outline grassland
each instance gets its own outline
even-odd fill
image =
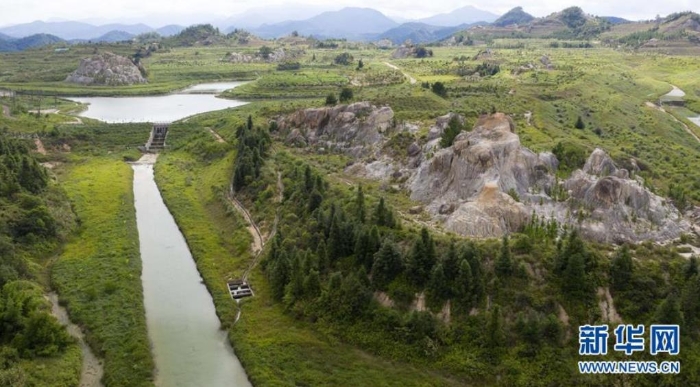
[[[67,244],[52,270],[52,280],[73,321],[84,328],[87,341],[95,352],[104,360],[104,382],[106,386],[152,386],[153,366],[147,333],[140,275],[141,265],[133,199],[131,168],[121,160],[108,157],[92,157],[75,161],[59,174],[59,179],[67,191],[80,221],[80,231]]]

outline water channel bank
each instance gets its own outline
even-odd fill
[[[141,255],[143,266],[142,278],[148,330],[156,365],[156,386],[250,386],[247,376],[228,342],[226,332],[221,330],[212,299],[202,280],[185,240],[164,203],[154,179],[153,165],[156,157],[151,156],[131,165],[134,170],[134,194]]]

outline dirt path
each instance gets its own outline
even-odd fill
[[[66,327],[69,334],[78,340],[81,350],[83,359],[82,364],[81,378],[79,387],[102,387],[101,379],[103,375],[103,368],[101,362],[93,353],[89,346],[85,342],[81,328],[71,322],[65,309],[59,305],[57,293],[51,292],[48,297],[52,305],[52,313],[62,325]]]
[[[216,141],[220,143],[225,143],[226,141],[217,133],[212,129],[211,128],[207,128],[211,134],[215,137]]]
[[[410,84],[414,84],[417,83],[417,80],[405,72],[403,71],[398,67],[388,62],[384,62],[385,65],[395,70],[400,71],[401,71],[404,76],[409,80]]]
[[[2,112],[4,116],[8,118],[12,118],[10,108],[6,105],[2,105]]]
[[[244,273],[242,280],[246,281],[250,273],[258,264],[261,258],[264,245],[276,235],[279,218],[279,209],[275,217],[273,227],[269,235],[263,238],[257,226],[248,212],[232,195],[232,201],[238,210],[244,217],[248,221],[249,225],[248,229],[253,237],[254,241],[251,247],[255,256],[251,263]],[[282,176],[281,172],[277,172],[277,184],[278,194],[275,201],[279,204],[282,202],[284,194],[284,186],[282,180]]]
[[[264,244],[263,240],[262,235],[257,225],[250,214],[245,208],[241,202],[237,200],[233,194],[233,189],[228,197],[231,203],[248,224],[248,230],[253,238],[253,242],[251,244],[251,250],[256,257],[262,250]]]
[[[667,114],[676,122],[682,125],[682,126],[686,132],[690,135],[699,143],[700,143],[700,137],[697,136],[686,124],[679,120],[674,116],[661,107],[651,102],[646,102],[646,106],[652,108],[656,109],[662,112]]]
[[[40,138],[36,137],[34,141],[38,153],[42,155],[46,155],[47,153],[43,144]]]
[[[671,85],[673,89],[668,93],[664,96],[671,97],[683,97],[687,94],[684,91],[674,85]]]

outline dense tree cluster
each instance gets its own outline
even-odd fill
[[[32,275],[25,257],[32,247],[56,239],[58,225],[47,205],[47,194],[49,182],[46,171],[31,154],[26,144],[19,140],[11,139],[0,133],[0,355],[0,381],[9,385],[25,378],[19,363],[20,359],[28,359],[40,356],[52,356],[62,351],[70,342],[67,333],[50,313],[41,287],[30,281]]]
[[[267,129],[257,128],[254,127],[252,117],[249,116],[246,124],[239,126],[236,132],[237,144],[237,149],[233,179],[233,189],[237,191],[246,186],[254,179],[258,178],[271,140]]]

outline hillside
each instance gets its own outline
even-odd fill
[[[55,36],[46,34],[36,34],[33,35],[17,39],[4,40],[0,38],[0,52],[22,51],[27,49],[40,47],[60,43],[65,43],[64,40]]]
[[[495,26],[501,27],[505,27],[509,25],[517,24],[519,25],[528,23],[535,19],[533,16],[525,12],[522,7],[517,7],[512,9],[497,19],[492,23]]]
[[[412,22],[408,23],[405,23],[382,33],[377,39],[389,39],[395,44],[400,44],[408,40],[412,41],[414,43],[426,43],[438,41],[450,36],[457,31],[466,27],[466,25],[453,27],[447,27],[435,26],[422,23]]]
[[[91,40],[97,42],[106,42],[111,43],[131,40],[136,36],[132,34],[124,31],[120,31],[114,30],[116,31],[111,31],[99,37]]]
[[[627,23],[615,25],[610,31],[600,36],[609,44],[619,44],[634,48],[640,51],[646,51],[682,54],[689,54],[700,53],[700,15],[692,12],[682,12],[673,14],[653,22]]]

